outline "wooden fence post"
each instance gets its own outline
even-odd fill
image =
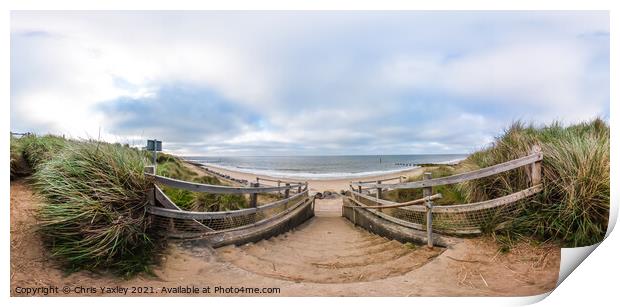
[[[281,185],[281,181],[279,180],[278,179],[277,183],[278,189]],[[278,195],[281,196],[282,194],[281,190],[278,190]]]
[[[298,188],[298,192],[296,193],[301,193],[302,189],[302,183],[301,182],[297,183],[299,184]]]
[[[149,189],[147,193],[147,199],[148,203],[152,206],[157,206],[158,201],[157,200],[155,188],[155,184],[153,182],[153,184]],[[156,175],[156,170],[155,165],[144,166],[144,173],[154,175]],[[168,218],[168,231],[172,232],[172,233],[176,232],[176,227],[175,222],[173,218]]]
[[[154,183],[153,186],[149,188],[149,190],[147,194],[147,199],[150,205],[155,206],[156,204],[156,199],[155,194]],[[149,174],[155,175],[155,167],[153,166],[145,166],[144,169],[144,173]]]
[[[530,180],[531,186],[534,186],[540,184],[542,180],[542,161],[538,161],[533,163],[530,165]],[[542,152],[541,151],[541,147],[537,145],[533,145],[531,149],[530,154],[534,154]]]
[[[152,161],[154,170],[156,169],[157,165],[157,152],[158,151],[154,150],[152,152]]]
[[[285,196],[284,195],[285,199],[288,199],[290,194],[290,183],[286,183]]]
[[[144,172],[149,174],[153,174],[153,175],[155,174],[155,170],[154,166],[150,165],[151,166],[145,166],[144,168]]]
[[[433,207],[432,203],[429,199],[426,203],[426,213],[427,235],[427,245],[429,248],[433,248],[433,244],[432,215],[432,207]],[[423,190],[423,197],[428,197],[432,195],[432,187],[424,187]],[[428,180],[432,178],[432,174],[430,172],[426,172],[422,175],[424,180]]]
[[[378,187],[377,188],[376,195],[377,201],[377,205],[382,205],[379,202],[380,199],[382,199],[382,188]],[[381,180],[377,180],[376,184],[381,184],[382,182]],[[379,212],[382,212],[382,209],[378,209]]]
[[[257,193],[251,193],[250,196],[250,207],[255,208],[257,207]],[[250,185],[253,187],[258,187],[259,185],[258,181],[257,183],[251,183]]]
[[[157,204],[157,199],[155,196],[155,185],[153,182],[153,184],[149,189],[149,190],[146,194],[146,198],[151,206],[156,206]],[[148,174],[155,175],[155,167],[151,165],[144,167],[144,173]]]

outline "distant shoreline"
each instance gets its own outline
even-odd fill
[[[425,171],[426,167],[418,167],[411,169],[403,170],[379,175],[361,176],[346,178],[307,179],[301,178],[285,178],[258,174],[251,172],[244,172],[210,165],[206,165],[197,162],[184,159],[185,162],[209,171],[213,171],[228,176],[235,179],[244,180],[251,182],[256,182],[256,177],[274,180],[308,182],[309,190],[315,192],[332,191],[337,192],[349,189],[350,181],[374,181],[401,176],[405,177],[404,179],[421,175]]]
[[[435,167],[445,165],[455,165],[466,159],[466,156],[447,155],[446,157],[433,157],[435,155],[426,155],[431,157],[408,157],[397,159],[384,159],[382,166],[378,155],[379,159],[361,160],[357,158],[336,160],[310,158],[306,160],[300,157],[281,161],[259,157],[255,160],[254,157],[238,159],[237,158],[221,157],[222,160],[208,159],[206,157],[192,156],[179,157],[185,160],[201,166],[237,173],[242,173],[266,177],[297,181],[314,180],[355,180],[359,178],[371,178],[396,175],[400,173],[406,173],[422,167]]]
[[[280,178],[284,180],[295,181],[318,180],[354,180],[359,178],[378,177],[389,175],[394,175],[401,172],[406,172],[422,167],[420,166],[415,166],[399,169],[380,171],[371,171],[355,173],[349,173],[340,175],[333,173],[328,173],[324,174],[318,173],[292,173],[278,172],[274,170],[258,170],[250,169],[244,170],[231,167],[222,166],[210,163],[197,163],[209,168],[226,170],[238,173],[243,173],[255,175],[261,177]]]

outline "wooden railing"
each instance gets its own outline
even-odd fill
[[[278,187],[257,187],[253,186],[249,187],[239,187],[215,185],[191,182],[155,175],[148,174],[148,176],[152,177],[155,181],[157,183],[176,188],[197,192],[204,192],[218,194],[253,194],[283,191],[299,188],[304,188],[305,184],[288,184]]]
[[[366,182],[353,182],[352,185],[357,186],[373,188],[404,189],[422,188],[436,186],[453,184],[465,181],[483,178],[511,170],[519,167],[528,165],[532,168],[532,172],[536,174],[540,173],[540,162],[542,161],[543,155],[538,147],[538,152],[534,151],[537,148],[534,148],[531,154],[527,156],[489,167],[455,175],[432,179],[429,178],[419,181],[394,184],[388,184],[376,183],[376,181]],[[540,179],[540,176],[535,176],[536,178],[532,177],[535,186]]]
[[[299,182],[283,180],[279,180],[266,178],[256,177],[256,187],[276,187],[280,188],[284,186],[285,188],[287,185],[297,187],[299,193],[303,190],[307,190],[308,188],[308,182]],[[261,181],[264,182],[269,182],[277,184],[278,185],[272,185],[261,183]],[[282,196],[281,190],[277,193]]]
[[[262,225],[280,218],[301,206],[310,204],[313,200],[308,196],[307,184],[300,183],[294,184],[287,182],[279,187],[266,186],[260,187],[258,183],[251,183],[251,186],[243,186],[239,187],[215,185],[191,182],[155,175],[153,166],[146,166],[145,175],[152,178],[154,185],[149,197],[150,206],[147,207],[147,212],[156,217],[155,222],[170,232],[174,232],[174,237],[193,237],[205,234],[216,234],[224,232],[238,231],[250,227]],[[172,201],[161,189],[159,185],[191,191],[218,194],[250,194],[250,207],[238,210],[205,212],[195,211],[185,211]],[[258,194],[278,192],[283,192],[284,198],[259,206],[257,202]]]
[[[411,182],[401,182],[393,184],[386,184],[378,181],[370,182],[366,181],[352,182],[349,199],[355,204],[354,208],[367,210],[383,218],[408,227],[426,231],[428,244],[432,247],[433,223],[433,214],[441,216],[442,228],[448,228],[450,220],[463,224],[463,226],[443,231],[449,233],[459,233],[464,234],[481,232],[479,228],[471,225],[475,222],[468,223],[462,222],[466,219],[475,219],[479,214],[483,218],[487,211],[506,205],[515,203],[542,191],[542,165],[543,155],[539,146],[533,146],[529,155],[503,163],[481,169],[455,175],[432,179],[430,173],[424,173],[423,180]],[[491,176],[519,168],[525,166],[528,179],[529,187],[520,191],[494,199],[474,203],[442,206],[433,206],[433,200],[440,198],[440,194],[433,195],[433,187],[443,185],[455,184]],[[423,188],[423,198],[405,203],[399,203],[381,199],[382,192],[386,190],[407,189],[414,189]],[[386,208],[399,208],[401,215],[411,215],[408,221],[383,212]],[[374,197],[362,191],[366,189],[377,189]],[[420,214],[425,214],[426,218],[422,219]]]

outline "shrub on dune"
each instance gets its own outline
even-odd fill
[[[52,159],[41,163],[33,177],[35,187],[47,200],[39,212],[41,234],[50,248],[53,256],[61,260],[71,269],[91,269],[108,268],[120,273],[127,275],[146,270],[153,257],[156,246],[149,231],[149,221],[144,210],[147,203],[146,193],[149,187],[148,179],[143,175],[144,158],[138,151],[120,146],[90,141],[88,142],[71,142]]]

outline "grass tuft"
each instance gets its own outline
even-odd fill
[[[163,186],[162,190],[174,203],[184,210],[209,212],[220,211],[227,211],[248,208],[248,201],[243,195],[229,194],[216,194],[200,192],[195,192]],[[201,176],[185,165],[179,158],[166,154],[160,154],[157,158],[157,174],[163,176],[181,180],[214,185],[226,185],[217,178],[212,176]]]
[[[10,170],[12,179],[27,176],[32,174],[40,164],[51,159],[64,148],[70,141],[63,138],[51,135],[39,136],[32,134],[19,137],[10,136]]]
[[[147,204],[146,193],[149,187],[149,181],[143,174],[144,160],[139,151],[126,147],[92,141],[82,142],[70,142],[52,158],[45,161],[39,161],[33,178],[35,189],[48,200],[39,212],[40,232],[54,257],[60,260],[71,270],[87,269],[92,270],[105,268],[126,276],[148,270],[148,265],[152,263],[157,245],[149,230],[149,220],[144,209]]]

